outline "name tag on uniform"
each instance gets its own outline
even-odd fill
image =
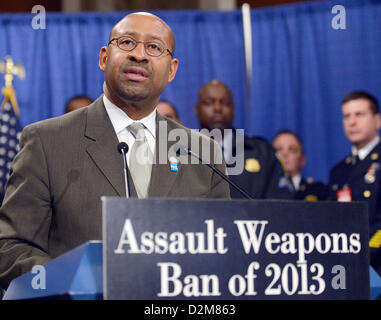
[[[337,191],[337,201],[340,202],[352,202],[352,193],[350,188],[346,188]]]

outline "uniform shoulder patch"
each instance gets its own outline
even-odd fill
[[[380,248],[381,246],[381,230],[378,230],[373,236],[370,240],[369,245],[369,247],[374,248]]]

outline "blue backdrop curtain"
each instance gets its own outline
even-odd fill
[[[272,139],[278,129],[289,128],[299,133],[305,144],[307,159],[305,174],[327,182],[330,168],[350,151],[342,130],[340,103],[342,96],[350,91],[360,89],[368,90],[381,100],[381,0],[354,0],[338,1],[334,0],[252,10],[253,60],[252,100],[250,118],[245,115],[245,78],[242,21],[241,12],[170,11],[154,12],[169,24],[175,33],[177,45],[175,55],[181,62],[175,79],[164,91],[162,98],[172,101],[177,107],[185,125],[192,128],[199,128],[193,111],[198,91],[203,84],[215,78],[224,81],[233,91],[236,108],[235,128],[244,128],[246,132]],[[0,59],[4,59],[6,55],[11,55],[14,60],[23,64],[26,71],[26,79],[14,81],[20,107],[22,125],[63,114],[64,102],[70,97],[77,94],[86,94],[96,99],[102,92],[103,75],[98,66],[99,49],[107,43],[111,27],[127,13],[125,12],[111,13],[88,13],[74,14],[46,13],[46,30],[33,30],[32,25],[33,14],[0,14]],[[334,16],[331,11],[333,6],[339,4],[346,8],[346,30],[334,30],[330,24]]]

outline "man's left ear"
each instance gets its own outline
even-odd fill
[[[303,155],[301,163],[301,168],[303,168],[305,166],[307,159],[305,155]]]
[[[99,66],[102,71],[105,71],[106,66],[107,54],[107,47],[102,47],[99,54]]]
[[[381,114],[379,113],[377,113],[377,129],[380,130],[381,128]]]
[[[176,73],[178,68],[179,60],[175,58],[174,58],[171,60],[170,67],[168,81],[168,82],[172,82],[175,77]]]

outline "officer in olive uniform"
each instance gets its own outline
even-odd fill
[[[304,154],[304,150],[302,142],[299,136],[294,132],[290,130],[280,130],[275,136],[273,140],[273,146],[282,162],[285,173],[285,177],[281,181],[282,184],[286,185],[293,196],[293,199],[311,201],[326,200],[328,195],[328,188],[323,182],[316,182],[311,178],[304,178],[302,175],[302,170],[306,162],[306,157]]]
[[[381,126],[381,118],[377,99],[368,93],[360,91],[356,91],[348,94],[343,98],[342,106],[343,124],[345,134],[347,138],[352,144],[352,154],[338,164],[331,170],[329,187],[330,191],[329,199],[345,202],[358,201],[367,201],[369,212],[370,245],[371,263],[374,268],[381,274],[381,251],[380,247],[381,243],[381,187],[381,145],[379,133]]]
[[[284,174],[280,163],[276,156],[273,148],[267,140],[257,137],[245,137],[242,130],[238,130],[232,129],[232,125],[234,116],[234,107],[232,94],[228,87],[222,82],[218,80],[213,80],[203,86],[199,91],[197,103],[195,107],[195,112],[202,129],[206,129],[210,132],[220,129],[222,133],[220,137],[213,137],[221,144],[229,176],[233,181],[253,198],[257,199],[272,198],[278,199],[291,198],[290,194],[286,187],[279,188],[279,180]],[[243,198],[242,194],[232,187],[230,189],[232,198]]]

